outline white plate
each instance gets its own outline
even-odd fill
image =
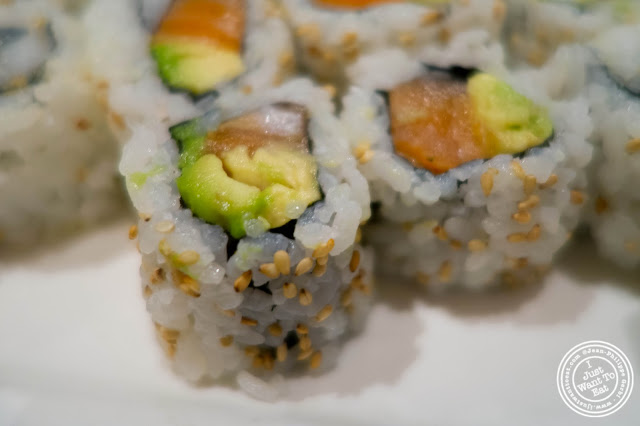
[[[434,297],[417,294],[401,285],[385,284],[365,332],[346,345],[336,370],[319,377],[298,378],[289,382],[289,396],[274,405],[255,401],[240,392],[222,387],[195,388],[173,375],[153,337],[153,328],[146,314],[138,281],[138,253],[126,237],[128,224],[122,222],[25,258],[0,261],[0,425],[150,425],[305,424],[558,425],[640,425],[640,391],[637,387],[624,407],[608,418],[590,419],[577,415],[563,404],[556,388],[555,373],[564,354],[575,345],[586,340],[604,340],[621,348],[640,372],[640,297],[636,278],[599,260],[591,247],[573,247],[542,285],[509,292],[486,294],[453,294]]]

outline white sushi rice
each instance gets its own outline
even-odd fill
[[[522,158],[499,155],[487,161],[473,161],[440,175],[417,169],[395,154],[389,132],[389,117],[384,99],[371,87],[352,87],[343,100],[342,122],[353,149],[361,154],[360,169],[370,183],[373,201],[379,203],[382,223],[372,227],[367,235],[379,249],[379,257],[391,271],[416,279],[435,290],[457,285],[478,288],[499,282],[501,278],[509,282],[532,276],[531,272],[546,268],[578,223],[586,198],[586,177],[583,169],[591,160],[592,148],[586,141],[592,130],[587,102],[564,74],[579,79],[584,73],[584,61],[579,53],[573,55],[570,68],[566,67],[568,53],[561,50],[544,69],[509,74],[501,63],[485,64],[484,69],[489,70],[537,103],[547,108],[554,123],[554,136],[551,145],[529,149]],[[449,67],[463,63],[470,66],[465,53],[458,62],[453,51],[433,52],[424,61]],[[427,71],[413,66],[417,73],[412,76],[389,72],[388,76],[397,76],[398,80],[387,79],[382,86],[386,89]],[[524,224],[514,219],[520,210],[531,217]],[[369,81],[364,75],[360,80],[354,75],[354,81]],[[398,62],[388,62],[390,68]]]
[[[87,36],[77,18],[67,14],[48,2],[36,1],[21,1],[11,5],[0,6],[0,27],[38,26],[37,30],[47,31],[54,40],[54,51],[48,52],[28,37],[6,47],[12,51],[0,53],[0,77],[29,79],[27,73],[42,63],[41,77],[21,88],[0,94],[0,199],[4,200],[0,213],[0,246],[7,248],[24,247],[117,216],[125,211],[122,185],[117,172],[118,148],[106,125],[103,92],[84,60],[84,41]]]
[[[367,55],[382,49],[400,48],[410,54],[417,53],[426,46],[435,45],[445,46],[450,38],[458,34],[475,29],[481,29],[493,38],[498,38],[506,12],[503,0],[480,0],[452,1],[447,5],[426,6],[407,2],[403,4],[385,4],[358,11],[345,11],[328,9],[315,4],[313,0],[282,0],[283,7],[295,35],[298,46],[298,55],[303,65],[314,75],[320,79],[339,84],[343,83],[345,70],[362,55]]]

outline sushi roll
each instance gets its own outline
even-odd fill
[[[191,381],[235,377],[240,387],[249,391],[266,386],[262,379],[271,380],[274,374],[328,368],[332,365],[341,342],[353,331],[361,327],[370,303],[372,288],[372,255],[359,244],[360,226],[370,215],[367,183],[358,171],[339,127],[328,92],[304,79],[296,79],[276,88],[249,95],[236,92],[222,92],[210,111],[201,116],[169,127],[161,120],[134,124],[119,168],[126,177],[129,194],[141,218],[134,232],[142,255],[142,284],[148,310],[156,326],[161,342],[177,371]],[[254,395],[269,400],[274,390]]]
[[[102,89],[84,62],[84,42],[86,34],[77,14],[45,1],[19,1],[0,5],[0,199],[4,200],[0,213],[0,248],[23,248],[119,215],[124,209],[123,186],[117,172],[118,147],[108,128],[101,99]]]
[[[446,45],[453,36],[466,32],[471,38],[485,35],[495,40],[500,32],[506,11],[505,4],[502,0],[455,0],[409,1],[387,0],[361,1],[326,0],[283,0],[283,8],[297,41],[299,59],[307,70],[322,81],[340,85],[344,82],[347,68],[361,56],[383,49],[399,48],[415,56],[427,45]]]
[[[587,103],[576,88],[557,87],[547,82],[562,98],[557,101],[540,81],[551,75],[558,79],[560,74],[569,72],[561,58],[550,62],[553,68],[519,74],[507,71],[502,64],[473,68],[461,68],[448,52],[429,59],[440,66],[415,64],[414,75],[373,79],[379,86],[352,86],[342,101],[341,121],[362,172],[369,182],[378,217],[366,235],[377,249],[384,269],[411,278],[435,290],[457,285],[478,289],[501,282],[514,283],[527,279],[546,269],[577,224],[587,198],[584,168],[591,159],[592,147],[586,142],[591,130]],[[584,74],[584,64],[575,61],[574,78]],[[359,82],[372,81],[363,75]]]
[[[587,218],[600,251],[604,256],[624,267],[632,268],[640,266],[640,194],[635,185],[640,177],[640,127],[638,121],[640,114],[640,37],[640,25],[615,28],[599,36],[593,43],[596,53],[587,90],[596,128],[593,139],[596,147],[596,153],[591,175],[593,196]]]

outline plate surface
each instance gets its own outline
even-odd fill
[[[605,340],[624,350],[640,379],[640,287],[637,276],[620,271],[596,257],[594,247],[581,242],[569,248],[543,284],[505,292],[422,295],[399,283],[381,282],[380,296],[365,331],[346,345],[337,368],[322,376],[290,379],[287,396],[275,405],[256,401],[235,390],[222,387],[192,387],[173,375],[155,341],[152,324],[147,317],[138,281],[139,255],[126,236],[129,223],[123,221],[25,257],[0,260],[0,425],[168,425],[254,424],[293,425],[320,424],[355,425],[390,424],[467,425],[640,425],[640,385],[636,387],[626,405],[610,417],[595,419],[580,417],[563,404],[556,388],[556,370],[564,354],[577,343],[589,340]]]

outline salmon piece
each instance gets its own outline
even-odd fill
[[[435,174],[443,173],[462,164],[473,160],[493,157],[493,150],[490,138],[474,116],[473,105],[467,91],[467,82],[447,77],[435,77],[419,78],[400,85],[391,90],[389,94],[389,104],[391,127],[391,134],[397,154],[407,159],[415,167],[427,169]]]

